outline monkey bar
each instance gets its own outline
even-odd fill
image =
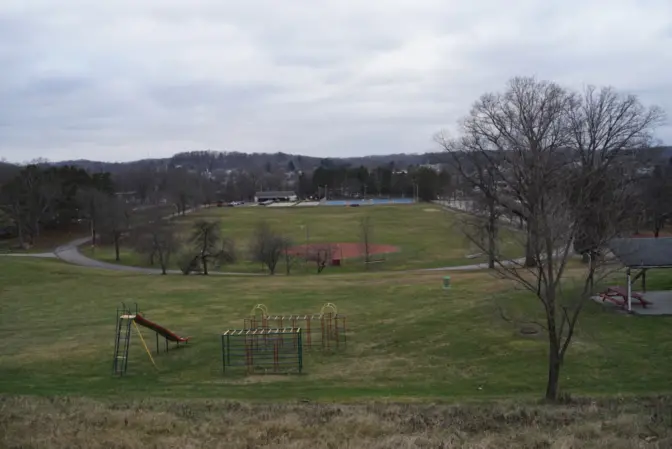
[[[227,330],[221,334],[222,352],[222,362],[223,372],[226,373],[228,367],[245,367],[247,374],[260,373],[272,373],[276,374],[297,372],[301,373],[303,366],[303,349],[301,328],[274,328],[272,329],[243,329]]]
[[[244,319],[244,329],[260,329],[283,328],[288,326],[292,328],[300,328],[303,336],[303,344],[305,348],[321,347],[325,349],[337,349],[346,345],[346,316],[338,314],[336,306],[332,303],[326,303],[317,314],[268,315],[268,309],[262,304],[257,304],[252,310],[251,316]],[[255,314],[259,309],[260,315]]]

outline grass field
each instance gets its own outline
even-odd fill
[[[453,405],[376,404],[360,405],[326,404],[256,404],[216,401],[176,401],[118,398],[104,402],[87,399],[0,397],[0,442],[0,446],[10,448],[90,449],[107,448],[216,448],[239,449],[262,448],[327,449],[341,448],[358,449],[461,448],[487,449],[502,448],[538,449],[543,448],[574,449],[669,448],[672,443],[672,403],[668,398],[618,399],[588,401],[568,406],[545,406],[527,403],[500,403]]]
[[[400,246],[402,252],[388,260],[382,272],[362,273],[353,262],[340,269],[329,269],[331,276],[159,276],[81,268],[53,260],[0,257],[0,448],[204,447],[213,448],[447,448],[451,447],[592,448],[669,447],[672,443],[671,357],[670,317],[641,317],[616,314],[590,301],[583,312],[560,379],[564,397],[580,398],[562,406],[539,405],[546,381],[547,343],[544,336],[523,337],[519,325],[503,320],[497,305],[515,320],[541,318],[540,305],[528,294],[487,272],[453,272],[451,290],[443,291],[441,272],[393,272],[388,270],[475,262],[463,257],[472,250],[455,228],[456,216],[442,212],[426,212],[427,206],[375,207],[367,210],[375,225],[375,242]],[[316,313],[329,301],[348,317],[348,348],[334,353],[305,350],[303,375],[246,375],[239,370],[222,374],[219,334],[227,328],[240,328],[254,305],[263,302],[273,314]],[[243,248],[255,224],[264,218],[300,243],[306,224],[310,224],[310,241],[357,241],[357,225],[364,208],[309,208],[305,209],[215,208],[200,212],[200,217],[221,218],[224,234],[235,238]],[[138,304],[146,317],[192,339],[188,346],[155,356],[155,368],[134,333],[127,376],[118,378],[111,375],[117,305],[121,302]],[[647,278],[648,289],[672,289],[672,273],[653,269]],[[178,220],[185,233],[195,216]],[[144,339],[153,347],[153,334],[143,328]],[[124,253],[124,263],[133,263],[136,255]],[[240,263],[235,269],[256,270],[251,264]],[[568,278],[578,269],[572,261]],[[513,243],[506,251],[519,251]]]
[[[151,276],[80,268],[51,260],[0,259],[1,294],[0,299],[0,393],[48,395],[210,397],[268,401],[304,398],[341,401],[379,399],[415,400],[512,397],[540,397],[545,383],[547,346],[545,340],[520,337],[515,327],[501,319],[494,306],[495,300],[513,315],[540,313],[538,306],[530,297],[486,273],[453,273],[453,289],[445,293],[441,288],[441,273],[387,273],[332,275],[327,281],[317,276],[275,277],[219,277]],[[576,338],[563,371],[562,388],[575,394],[633,394],[669,391],[672,367],[669,317],[631,317],[609,313],[591,302],[582,317]],[[265,303],[271,313],[317,313],[325,302],[332,302],[349,318],[348,350],[331,355],[307,352],[304,375],[247,377],[240,375],[222,376],[219,335],[226,328],[239,328],[254,304]],[[111,373],[116,305],[120,302],[138,302],[148,318],[194,340],[185,348],[157,356],[158,371],[154,370],[137,337],[132,344],[128,377],[116,380]],[[662,271],[649,276],[649,288],[672,287],[668,273]],[[154,338],[145,330],[145,338]]]
[[[192,222],[200,218],[221,220],[223,235],[231,238],[235,241],[240,261],[222,269],[226,271],[259,272],[265,270],[257,263],[251,263],[248,250],[255,226],[264,221],[299,245],[307,243],[330,243],[361,242],[360,219],[364,216],[369,216],[373,227],[372,243],[393,245],[399,248],[399,252],[385,255],[385,262],[371,265],[376,271],[395,270],[461,265],[484,262],[484,257],[472,258],[466,257],[480,251],[464,235],[461,228],[466,216],[441,210],[438,206],[425,204],[416,205],[378,206],[354,208],[340,207],[270,208],[258,207],[208,208],[176,220],[183,234],[187,236]],[[503,229],[501,238],[505,243],[501,249],[503,255],[512,257],[522,255],[520,240],[511,230]],[[108,246],[94,248],[88,247],[81,250],[85,254],[103,261],[114,262],[114,249]],[[128,248],[122,248],[121,264],[147,266],[146,258],[140,256]],[[327,269],[325,273],[363,271],[364,266],[361,260],[349,260],[339,268]],[[299,273],[312,273],[316,269],[311,263],[297,262],[292,271]],[[278,267],[278,273],[285,273],[285,265],[283,260]]]

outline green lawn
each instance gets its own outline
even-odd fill
[[[361,242],[360,219],[368,215],[373,228],[372,243],[397,246],[399,252],[385,255],[385,262],[371,265],[372,269],[379,271],[451,266],[484,262],[484,257],[466,257],[481,252],[466,238],[462,229],[466,216],[441,210],[438,206],[430,204],[379,206],[354,208],[342,207],[312,207],[272,208],[257,207],[209,208],[176,220],[186,240],[191,224],[198,218],[221,220],[223,234],[235,241],[239,259],[238,263],[222,268],[227,271],[252,272],[264,271],[260,264],[251,262],[249,254],[250,243],[255,227],[262,221],[266,221],[277,231],[290,238],[295,244]],[[519,235],[507,229],[503,229],[500,236],[503,243],[501,250],[506,257],[517,257],[522,253]],[[114,250],[109,245],[95,248],[82,248],[83,254],[105,261],[114,262]],[[132,249],[123,247],[119,264],[147,266],[146,258],[134,253]],[[347,260],[340,268],[326,269],[325,273],[364,271],[364,265],[361,260]],[[293,271],[299,273],[315,273],[315,266],[301,261],[294,264]],[[283,260],[277,269],[278,273],[285,273],[285,264]]]
[[[486,273],[453,273],[453,288],[448,293],[441,290],[441,273],[390,273],[333,275],[326,280],[319,276],[244,277],[152,276],[79,268],[56,261],[0,258],[0,393],[53,395],[116,396],[218,397],[267,401],[306,398],[321,400],[393,399],[397,400],[486,398],[519,396],[540,397],[546,381],[546,340],[524,338],[496,312],[495,301],[520,313],[539,313],[538,305],[525,294],[511,289],[511,285]],[[642,318],[613,314],[590,302],[585,312],[562,374],[562,388],[576,394],[600,394],[662,392],[670,389],[669,374],[672,370],[670,319],[657,317]],[[291,376],[224,376],[221,371],[219,333],[228,328],[239,328],[254,304],[264,303],[271,313],[316,313],[325,302],[332,302],[348,317],[349,335],[347,351],[329,355],[313,350],[306,353],[304,374]],[[194,340],[185,348],[156,356],[158,371],[153,368],[137,337],[132,341],[128,377],[115,379],[111,373],[116,306],[121,302],[137,302],[148,318]],[[668,273],[662,272],[649,276],[650,288],[672,286]],[[151,345],[154,337],[145,328],[143,334]]]

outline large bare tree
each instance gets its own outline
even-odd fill
[[[471,161],[471,169],[462,169],[460,173],[503,213],[520,215],[526,223],[526,263],[495,257],[496,271],[536,295],[545,316],[543,326],[548,336],[549,352],[546,398],[554,401],[558,396],[560,371],[585,302],[593,293],[594,283],[602,269],[600,251],[610,239],[621,231],[628,210],[627,205],[630,198],[632,174],[624,160],[635,150],[649,144],[652,131],[663,117],[659,108],[645,108],[634,96],[623,96],[608,88],[599,90],[591,87],[580,93],[571,92],[554,83],[528,78],[513,78],[503,93],[485,94],[477,101],[461,125],[461,136],[451,141],[442,138],[445,148],[453,153],[453,158]],[[567,264],[576,240],[581,240],[579,251],[588,254],[589,262],[580,273],[580,289],[564,288]],[[495,254],[489,241],[482,250]]]

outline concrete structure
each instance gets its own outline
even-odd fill
[[[617,312],[630,313],[635,315],[652,316],[668,316],[672,315],[672,291],[649,291],[641,294],[645,300],[649,303],[644,309],[638,301],[632,301],[630,307],[629,311],[622,307],[609,301],[605,301],[599,296],[594,296],[592,299],[597,303]]]
[[[610,241],[608,245],[609,249],[615,256],[626,268],[627,310],[632,312],[632,290],[634,282],[641,278],[642,290],[644,294],[644,298],[648,299],[646,295],[646,274],[647,270],[655,268],[672,268],[672,238],[617,238]],[[637,274],[633,276],[632,270],[640,270]],[[661,299],[659,294],[657,299]]]
[[[263,191],[261,192],[256,192],[255,194],[254,201],[257,203],[268,201],[285,202],[297,202],[297,195],[292,191]]]

